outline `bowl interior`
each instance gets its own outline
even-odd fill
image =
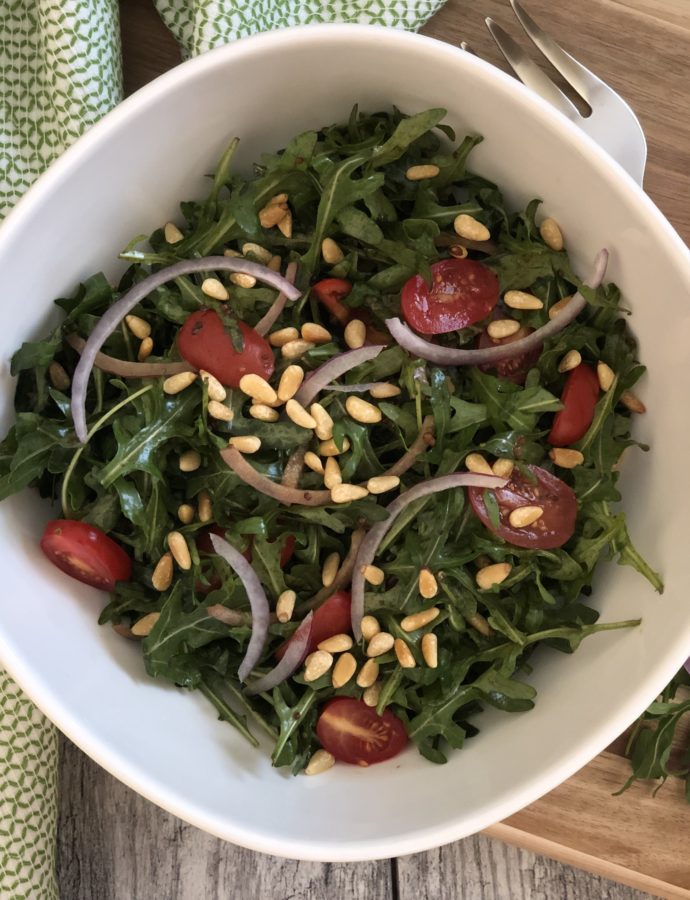
[[[633,450],[626,456],[623,489],[631,531],[640,550],[665,577],[666,593],[660,598],[632,569],[605,566],[598,577],[596,599],[606,620],[644,618],[640,628],[590,637],[572,658],[543,650],[532,680],[540,692],[536,708],[528,714],[482,716],[482,734],[441,768],[425,762],[412,749],[393,762],[366,770],[340,766],[318,779],[294,778],[272,769],[267,755],[253,751],[197,697],[147,680],[137,648],[95,624],[103,595],[64,578],[40,556],[36,542],[49,511],[27,492],[0,505],[0,542],[6,562],[4,598],[0,608],[0,657],[47,714],[92,756],[140,792],[186,819],[235,842],[275,854],[327,860],[363,859],[412,852],[464,836],[509,814],[569,776],[615,737],[654,696],[690,653],[684,507],[676,501],[689,488],[687,470],[677,464],[679,449],[688,445],[687,402],[689,256],[664,219],[624,173],[572,127],[508,77],[456,49],[417,36],[357,26],[320,26],[247,39],[184,65],[131,98],[82,140],[21,203],[0,232],[4,301],[0,309],[0,419],[5,429],[13,418],[8,360],[21,341],[41,334],[51,316],[51,302],[95,270],[117,273],[116,253],[131,238],[176,217],[178,201],[203,195],[205,179],[230,136],[242,137],[238,165],[245,166],[300,131],[344,118],[355,101],[368,110],[397,106],[410,113],[442,104],[458,134],[480,132],[486,139],[472,156],[472,167],[499,183],[516,207],[539,195],[546,210],[562,224],[576,268],[583,274],[602,245],[611,250],[610,274],[628,296],[642,359],[650,369],[641,390],[649,411],[637,424],[636,437],[653,445],[650,453]]]

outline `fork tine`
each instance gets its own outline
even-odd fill
[[[601,80],[564,50],[546,33],[533,20],[517,0],[510,0],[515,15],[529,38],[554,67],[587,103],[591,103],[591,98],[594,91],[603,84]]]
[[[565,115],[572,120],[579,118],[579,113],[575,106],[545,73],[526,54],[513,38],[491,18],[487,17],[485,22],[496,44],[508,63],[523,83]]]

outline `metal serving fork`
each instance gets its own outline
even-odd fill
[[[534,22],[517,0],[510,0],[515,16],[535,46],[590,108],[591,114],[584,117],[569,99],[551,79],[504,29],[488,16],[486,24],[499,49],[520,80],[550,103],[560,112],[576,124],[622,165],[638,184],[642,184],[647,151],[645,136],[634,112],[621,96],[563,49]]]

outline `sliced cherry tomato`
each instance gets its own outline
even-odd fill
[[[496,305],[499,295],[499,280],[488,267],[477,261],[464,258],[442,260],[431,265],[432,284],[430,289],[421,275],[416,275],[409,279],[403,287],[401,295],[401,305],[404,318],[411,327],[421,334],[443,334],[469,326],[485,318]]]
[[[387,760],[397,755],[405,746],[408,740],[406,730],[400,719],[387,709],[380,717],[374,708],[367,706],[362,700],[346,697],[336,697],[325,704],[319,716],[316,727],[317,736],[322,746],[338,760],[348,763],[365,766]]]
[[[293,556],[296,540],[295,535],[289,534],[285,540],[281,550],[280,563],[280,567],[283,568],[289,563]]]
[[[564,408],[556,413],[551,431],[546,439],[554,446],[564,447],[574,443],[584,436],[592,422],[600,389],[598,379],[594,370],[582,362],[568,374],[561,397]]]
[[[177,341],[179,352],[184,359],[197,369],[203,369],[211,373],[223,384],[230,387],[238,387],[242,376],[249,373],[268,379],[274,370],[274,358],[272,350],[267,341],[252,328],[241,321],[236,322],[244,342],[242,352],[236,352],[230,337],[226,332],[221,319],[214,310],[203,309],[190,314],[180,330]]]
[[[344,591],[340,591],[328,598],[314,613],[309,641],[303,658],[315,650],[320,642],[336,634],[351,633],[351,593]],[[293,637],[291,637],[276,649],[276,657],[280,660]]]
[[[352,317],[352,310],[341,302],[352,290],[352,285],[348,280],[340,278],[325,278],[311,286],[311,290],[319,301],[342,326],[346,325]]]
[[[510,381],[516,384],[524,384],[526,376],[530,369],[534,367],[538,361],[543,347],[540,345],[532,349],[493,364],[486,364],[479,367],[482,371],[494,371],[499,378]],[[534,329],[523,326],[513,335],[500,339],[494,339],[490,337],[486,328],[477,339],[477,348],[482,349],[494,346],[499,346],[512,343],[529,335]]]
[[[562,546],[573,535],[578,508],[576,495],[570,487],[554,475],[542,468],[531,464],[524,464],[521,470],[516,466],[506,487],[491,491],[498,504],[500,523],[498,528],[493,527],[484,500],[484,489],[472,487],[468,489],[471,504],[475,513],[489,530],[512,545],[533,549],[548,549]],[[509,521],[510,511],[525,506],[540,506],[544,512],[534,524],[520,528],[513,527]]]
[[[76,579],[91,586],[111,592],[118,581],[127,581],[131,578],[132,563],[130,558],[123,548],[97,527],[82,521],[61,519],[49,521],[40,542],[41,548],[51,562],[64,572]]]

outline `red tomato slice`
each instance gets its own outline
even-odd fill
[[[61,519],[48,522],[40,542],[41,549],[54,565],[72,577],[91,586],[111,592],[118,581],[127,581],[131,578],[132,563],[130,558],[123,548],[97,527],[82,521]]]
[[[556,413],[551,431],[546,439],[554,446],[564,447],[574,443],[584,436],[592,422],[600,389],[598,379],[594,369],[582,363],[569,373],[560,399],[565,408]]]
[[[499,295],[499,282],[495,274],[480,262],[468,259],[446,259],[431,265],[432,282],[431,290],[420,274],[409,279],[403,287],[401,297],[401,305],[404,318],[411,327],[421,334],[443,334],[469,326],[485,318],[496,305]]]
[[[562,546],[573,535],[578,508],[576,495],[571,488],[558,478],[541,467],[525,463],[524,468],[528,474],[524,474],[516,466],[506,487],[492,491],[498,503],[500,524],[496,530],[491,522],[484,501],[484,488],[468,488],[470,502],[475,513],[489,530],[512,545],[532,549],[548,549]],[[509,517],[512,510],[525,506],[541,506],[544,514],[532,525],[521,528],[510,526]]]
[[[494,364],[486,364],[479,367],[483,372],[494,371],[499,378],[510,381],[516,384],[524,384],[527,374],[538,362],[542,349],[542,344],[535,348],[500,361]],[[499,346],[512,343],[529,335],[534,329],[522,326],[515,334],[503,339],[494,339],[490,337],[486,328],[477,339],[477,348],[482,349],[494,346]]]
[[[348,280],[340,278],[325,278],[311,286],[311,290],[318,300],[342,326],[346,325],[352,317],[353,311],[341,302],[352,290],[352,285]]]
[[[203,369],[210,372],[224,385],[236,388],[243,375],[250,373],[268,379],[274,370],[274,358],[272,349],[265,339],[242,321],[236,322],[244,342],[242,353],[238,353],[233,346],[230,336],[226,333],[221,319],[214,310],[203,309],[190,314],[180,330],[177,340],[179,352],[184,359],[197,369]]]
[[[317,736],[322,746],[338,760],[348,763],[365,766],[387,760],[397,755],[405,746],[408,740],[404,725],[388,708],[380,717],[374,708],[368,707],[362,700],[346,697],[336,697],[325,704],[319,716],[316,727]]]
[[[315,650],[320,642],[336,634],[351,633],[351,594],[346,591],[340,591],[328,598],[314,613],[309,642],[303,658]],[[284,654],[287,647],[292,639],[291,637],[276,649],[276,657],[280,660]]]
[[[289,563],[293,556],[296,540],[295,535],[289,534],[286,538],[281,551],[280,562],[280,567],[283,568]]]

